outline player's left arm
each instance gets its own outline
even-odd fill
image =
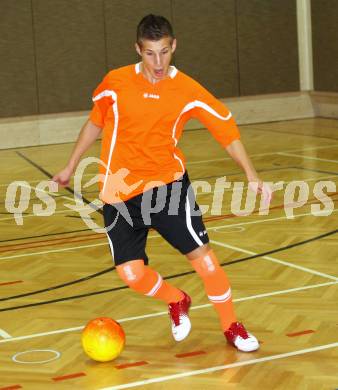
[[[224,104],[198,83],[194,83],[194,107],[192,115],[201,121],[208,129],[219,143],[224,147],[235,162],[242,168],[246,175],[249,183],[249,187],[256,192],[261,193],[266,204],[270,202],[272,194],[271,188],[260,179],[240,139],[240,133],[237,125],[231,113]]]
[[[238,139],[232,142],[227,146],[225,148],[234,161],[242,168],[246,175],[249,183],[250,188],[257,192],[262,194],[265,203],[268,204],[270,203],[272,195],[272,191],[269,185],[263,182],[259,177],[256,170],[253,165],[251,160],[248,155],[242,142]]]

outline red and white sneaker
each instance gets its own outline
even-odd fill
[[[168,306],[168,313],[170,317],[172,326],[172,332],[173,336],[176,341],[181,341],[187,337],[190,332],[191,328],[191,323],[189,318],[188,313],[191,303],[191,299],[189,295],[182,291],[184,295],[183,299],[176,303],[170,303]]]
[[[237,322],[233,322],[228,329],[224,333],[225,336],[228,342],[234,346],[240,351],[245,352],[251,352],[257,350],[259,347],[259,343],[257,339],[251,334],[246,331],[245,327],[241,323]]]

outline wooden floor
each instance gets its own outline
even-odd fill
[[[91,231],[77,213],[66,208],[65,203],[72,203],[73,194],[64,188],[56,197],[56,214],[46,217],[32,215],[34,204],[42,204],[35,194],[34,186],[64,166],[73,144],[53,145],[0,151],[0,253],[1,272],[0,277],[0,389],[119,389],[133,387],[156,389],[334,389],[338,388],[338,263],[337,228],[338,120],[316,118],[312,119],[241,126],[242,138],[262,179],[273,182],[304,181],[309,187],[308,201],[302,206],[293,202],[294,219],[287,219],[284,204],[284,191],[276,191],[269,214],[263,216],[256,212],[246,216],[235,216],[231,209],[232,189],[225,191],[221,217],[206,213],[204,218],[213,247],[231,281],[238,316],[262,343],[259,351],[247,354],[238,352],[226,344],[215,313],[208,303],[200,281],[194,273],[182,274],[192,270],[186,260],[153,231],[149,237],[147,250],[152,266],[175,285],[187,291],[193,298],[192,322],[193,328],[189,337],[181,343],[175,343],[172,338],[165,306],[161,303],[138,295],[123,287],[114,270],[105,236]],[[244,176],[205,129],[185,131],[181,144],[189,162],[187,166],[191,180],[207,180],[213,187],[217,178],[226,175],[232,182],[244,180]],[[87,358],[80,345],[81,329],[89,320],[100,316],[108,316],[120,321],[127,335],[126,347],[118,360],[108,363],[96,363]],[[32,188],[32,195],[21,226],[16,224],[12,214],[7,211],[4,204],[8,184],[15,180],[27,181]],[[329,216],[313,215],[312,204],[320,204],[313,191],[315,184],[321,180],[330,181],[335,190],[327,193],[325,204],[333,209]],[[198,202],[204,205],[212,204],[213,194],[197,194]],[[86,189],[85,197],[91,201],[98,197],[95,185]],[[96,166],[90,166],[85,180],[96,174]],[[88,155],[98,155],[98,141]],[[100,225],[102,216],[96,212],[91,215]]]

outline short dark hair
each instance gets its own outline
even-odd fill
[[[159,40],[163,38],[168,37],[174,39],[174,35],[172,26],[168,20],[165,17],[157,15],[149,14],[142,18],[137,27],[137,42],[140,46],[142,43],[142,39],[145,39],[155,41]]]

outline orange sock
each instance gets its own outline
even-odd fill
[[[211,249],[207,254],[191,261],[192,266],[202,279],[204,283],[205,289],[209,299],[218,313],[220,318],[221,326],[224,331],[228,329],[232,322],[237,321],[233,305],[230,285],[226,274],[219,264],[214,252]]]
[[[116,269],[121,279],[131,288],[136,291],[145,295],[154,297],[161,300],[165,301],[167,304],[180,301],[184,296],[182,291],[164,281],[160,275],[148,266],[144,265],[144,261],[141,259],[136,260],[132,260],[117,266]]]

